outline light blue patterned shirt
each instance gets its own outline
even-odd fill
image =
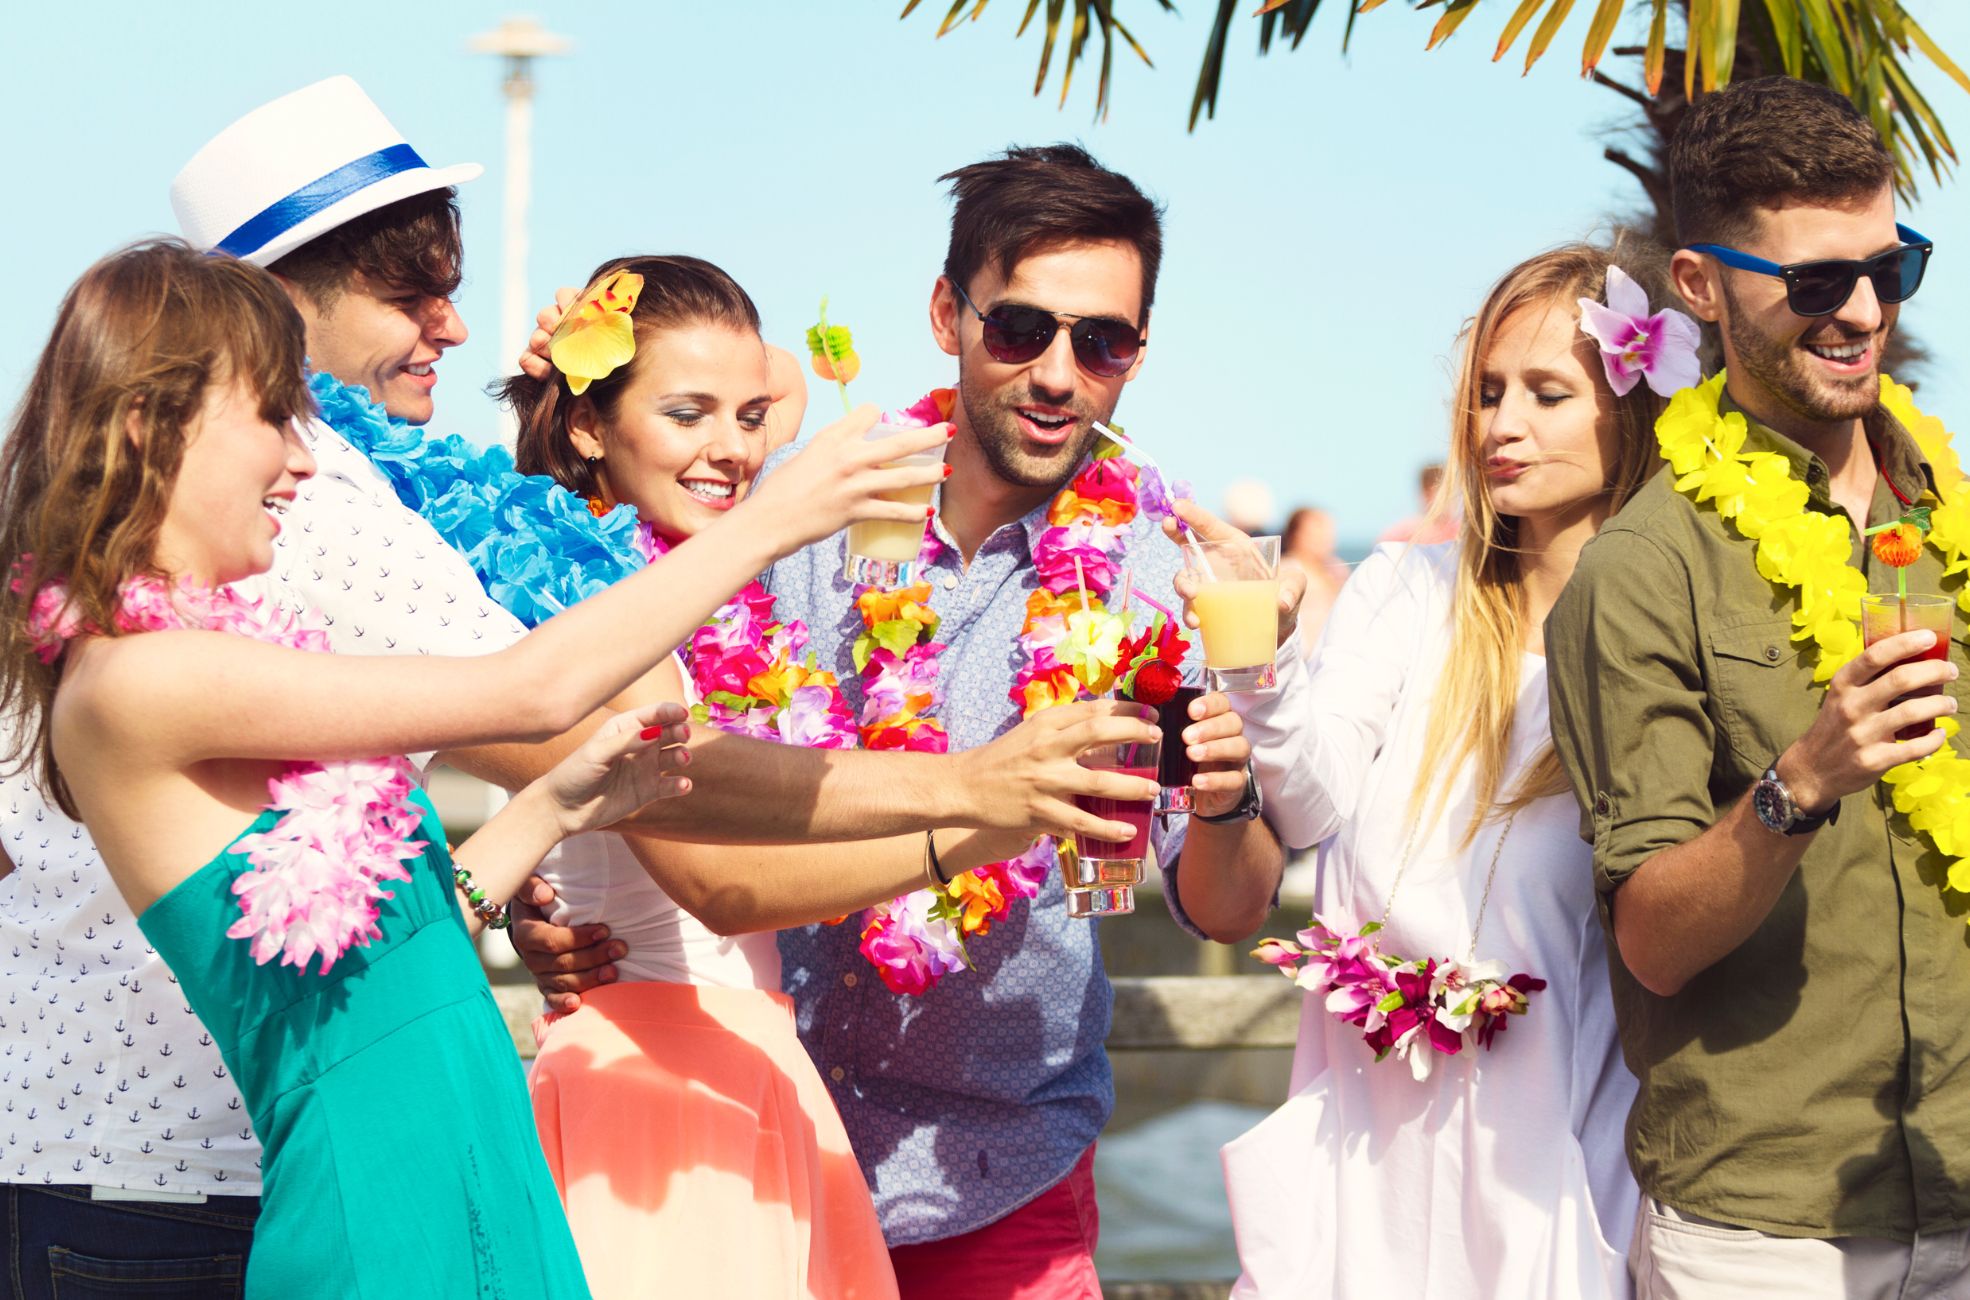
[[[1060,1181],[1093,1142],[1114,1108],[1113,1080],[1104,1049],[1113,996],[1101,962],[1095,923],[1066,916],[1064,886],[1055,870],[1038,896],[968,946],[976,967],[950,976],[921,998],[891,994],[859,951],[856,925],[816,926],[781,933],[784,988],[796,1001],[799,1033],[827,1083],[872,1190],[884,1232],[891,1246],[937,1240],[978,1229],[1008,1214]],[[1017,643],[1035,578],[1029,546],[1045,525],[1044,507],[989,536],[968,567],[938,520],[939,549],[927,572],[940,625],[943,720],[954,750],[978,747],[1008,730],[1020,720],[1008,693],[1023,659]],[[847,700],[859,711],[862,695],[849,651],[862,625],[842,572],[844,543],[836,537],[782,560],[765,576],[780,618],[804,620],[820,665],[838,672]],[[1129,551],[1134,586],[1172,608],[1180,554],[1145,516],[1137,518]],[[1182,823],[1155,840],[1168,882],[1182,839]]]

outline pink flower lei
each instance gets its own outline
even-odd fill
[[[1408,959],[1383,951],[1378,936],[1383,927],[1373,922],[1352,933],[1337,929],[1316,914],[1312,926],[1299,932],[1295,940],[1264,939],[1253,954],[1311,993],[1322,997],[1327,1011],[1343,1023],[1357,1028],[1378,1062],[1392,1054],[1407,1061],[1417,1081],[1429,1077],[1436,1055],[1457,1055],[1467,1043],[1486,1050],[1508,1026],[1507,1016],[1525,1014],[1531,995],[1547,987],[1546,981],[1521,972],[1506,977],[1504,965],[1496,962],[1461,963],[1449,958]]]
[[[859,719],[852,714],[834,676],[801,659],[808,633],[801,623],[774,621],[771,596],[756,583],[716,613],[694,639],[685,660],[701,698],[697,718],[727,731],[818,747],[946,753],[949,737],[934,715],[944,700],[939,674],[940,645],[929,583],[894,590],[860,587],[855,602],[865,628],[852,648],[865,700]],[[1040,587],[1030,595],[1021,646],[1027,657],[1009,694],[1024,716],[1110,688],[1115,671],[1114,653],[1075,653],[1069,616],[1082,611],[1081,641],[1100,640],[1085,624],[1108,617],[1103,606],[1122,573],[1130,525],[1145,502],[1159,515],[1168,513],[1169,490],[1151,473],[1120,459],[1106,446],[1055,499],[1033,551]],[[921,889],[865,910],[860,917],[860,949],[892,992],[921,996],[945,977],[972,965],[967,943],[1010,915],[1013,902],[1037,897],[1059,847],[1045,836],[1017,857],[960,874],[944,890]],[[955,391],[940,388],[884,422],[924,428],[950,418]],[[939,544],[926,523],[925,552]]]
[[[229,938],[249,940],[254,961],[262,965],[276,957],[302,971],[319,954],[322,975],[352,946],[365,946],[378,935],[379,902],[394,897],[382,882],[411,879],[404,865],[426,847],[416,838],[423,816],[410,797],[417,784],[410,762],[401,756],[357,761],[293,763],[269,781],[267,811],[282,814],[272,827],[243,837],[232,847],[253,865],[231,884],[243,915],[226,930]],[[327,633],[311,614],[289,613],[225,587],[215,590],[186,583],[173,588],[157,578],[138,577],[124,583],[117,624],[125,632],[190,629],[225,632],[305,651],[329,652]],[[90,631],[71,610],[63,583],[49,583],[37,592],[29,612],[29,629],[44,662],[54,662],[70,639]]]

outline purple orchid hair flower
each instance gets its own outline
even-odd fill
[[[1600,350],[1610,386],[1617,396],[1624,396],[1644,379],[1654,393],[1666,398],[1701,381],[1702,375],[1697,353],[1702,335],[1695,321],[1684,313],[1670,308],[1650,315],[1647,292],[1618,267],[1610,265],[1607,272],[1606,304],[1580,297],[1582,331],[1595,340]]]

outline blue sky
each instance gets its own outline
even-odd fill
[[[1217,121],[1183,132],[1208,4],[1181,18],[1126,5],[1157,68],[1118,59],[1111,120],[1092,122],[1092,66],[1065,111],[1029,95],[1039,45],[1011,36],[1023,5],[1001,0],[976,25],[933,41],[941,3],[898,23],[899,0],[756,0],[694,3],[596,0],[543,15],[577,50],[539,68],[531,285],[537,300],[619,252],[693,252],[725,265],[759,300],[769,337],[795,349],[821,295],[858,336],[861,398],[897,406],[950,374],[928,335],[924,311],[945,243],[948,210],[936,175],[1010,144],[1077,138],[1168,204],[1167,249],[1148,362],[1118,415],[1209,502],[1240,476],[1267,481],[1282,507],[1317,502],[1336,512],[1344,538],[1370,536],[1412,505],[1414,468],[1441,453],[1454,334],[1495,276],[1537,249],[1598,229],[1637,200],[1636,187],[1599,152],[1625,118],[1624,101],[1571,75],[1583,22],[1577,17],[1531,77],[1487,60],[1508,6],[1488,4],[1446,48],[1424,55],[1429,20],[1394,4],[1360,19],[1351,55],[1338,52],[1343,5],[1321,16],[1300,52],[1256,58],[1256,22],[1238,29]],[[170,229],[169,179],[205,139],[250,107],[328,74],[352,73],[431,162],[483,161],[489,175],[462,190],[468,258],[461,307],[474,335],[442,365],[436,429],[487,440],[497,424],[480,386],[498,372],[501,119],[498,61],[466,52],[464,40],[510,10],[446,0],[416,6],[352,0],[328,7],[206,2],[172,6],[27,7],[9,16],[0,100],[15,130],[0,240],[12,253],[0,275],[0,399],[11,409],[65,286],[95,257],[143,233]],[[1924,402],[1954,426],[1970,425],[1970,381],[1955,367],[1970,338],[1970,203],[1931,184],[1909,219],[1940,246],[1923,293],[1902,317],[1934,352]],[[1944,48],[1970,63],[1970,5],[1909,0]],[[1927,73],[1921,82],[1960,140],[1970,144],[1970,95]],[[835,399],[816,383],[809,428]]]

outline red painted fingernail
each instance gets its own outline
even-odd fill
[[[947,434],[946,432],[947,441],[955,438],[955,426],[953,425],[947,427]]]
[[[935,511],[934,507],[926,507],[926,520],[933,519],[935,516]]]
[[[943,475],[947,478],[953,473],[953,467],[947,464],[943,466]]]
[[[663,729],[661,725],[644,728],[639,733],[639,738],[643,740],[649,740],[654,739],[661,735]]]

